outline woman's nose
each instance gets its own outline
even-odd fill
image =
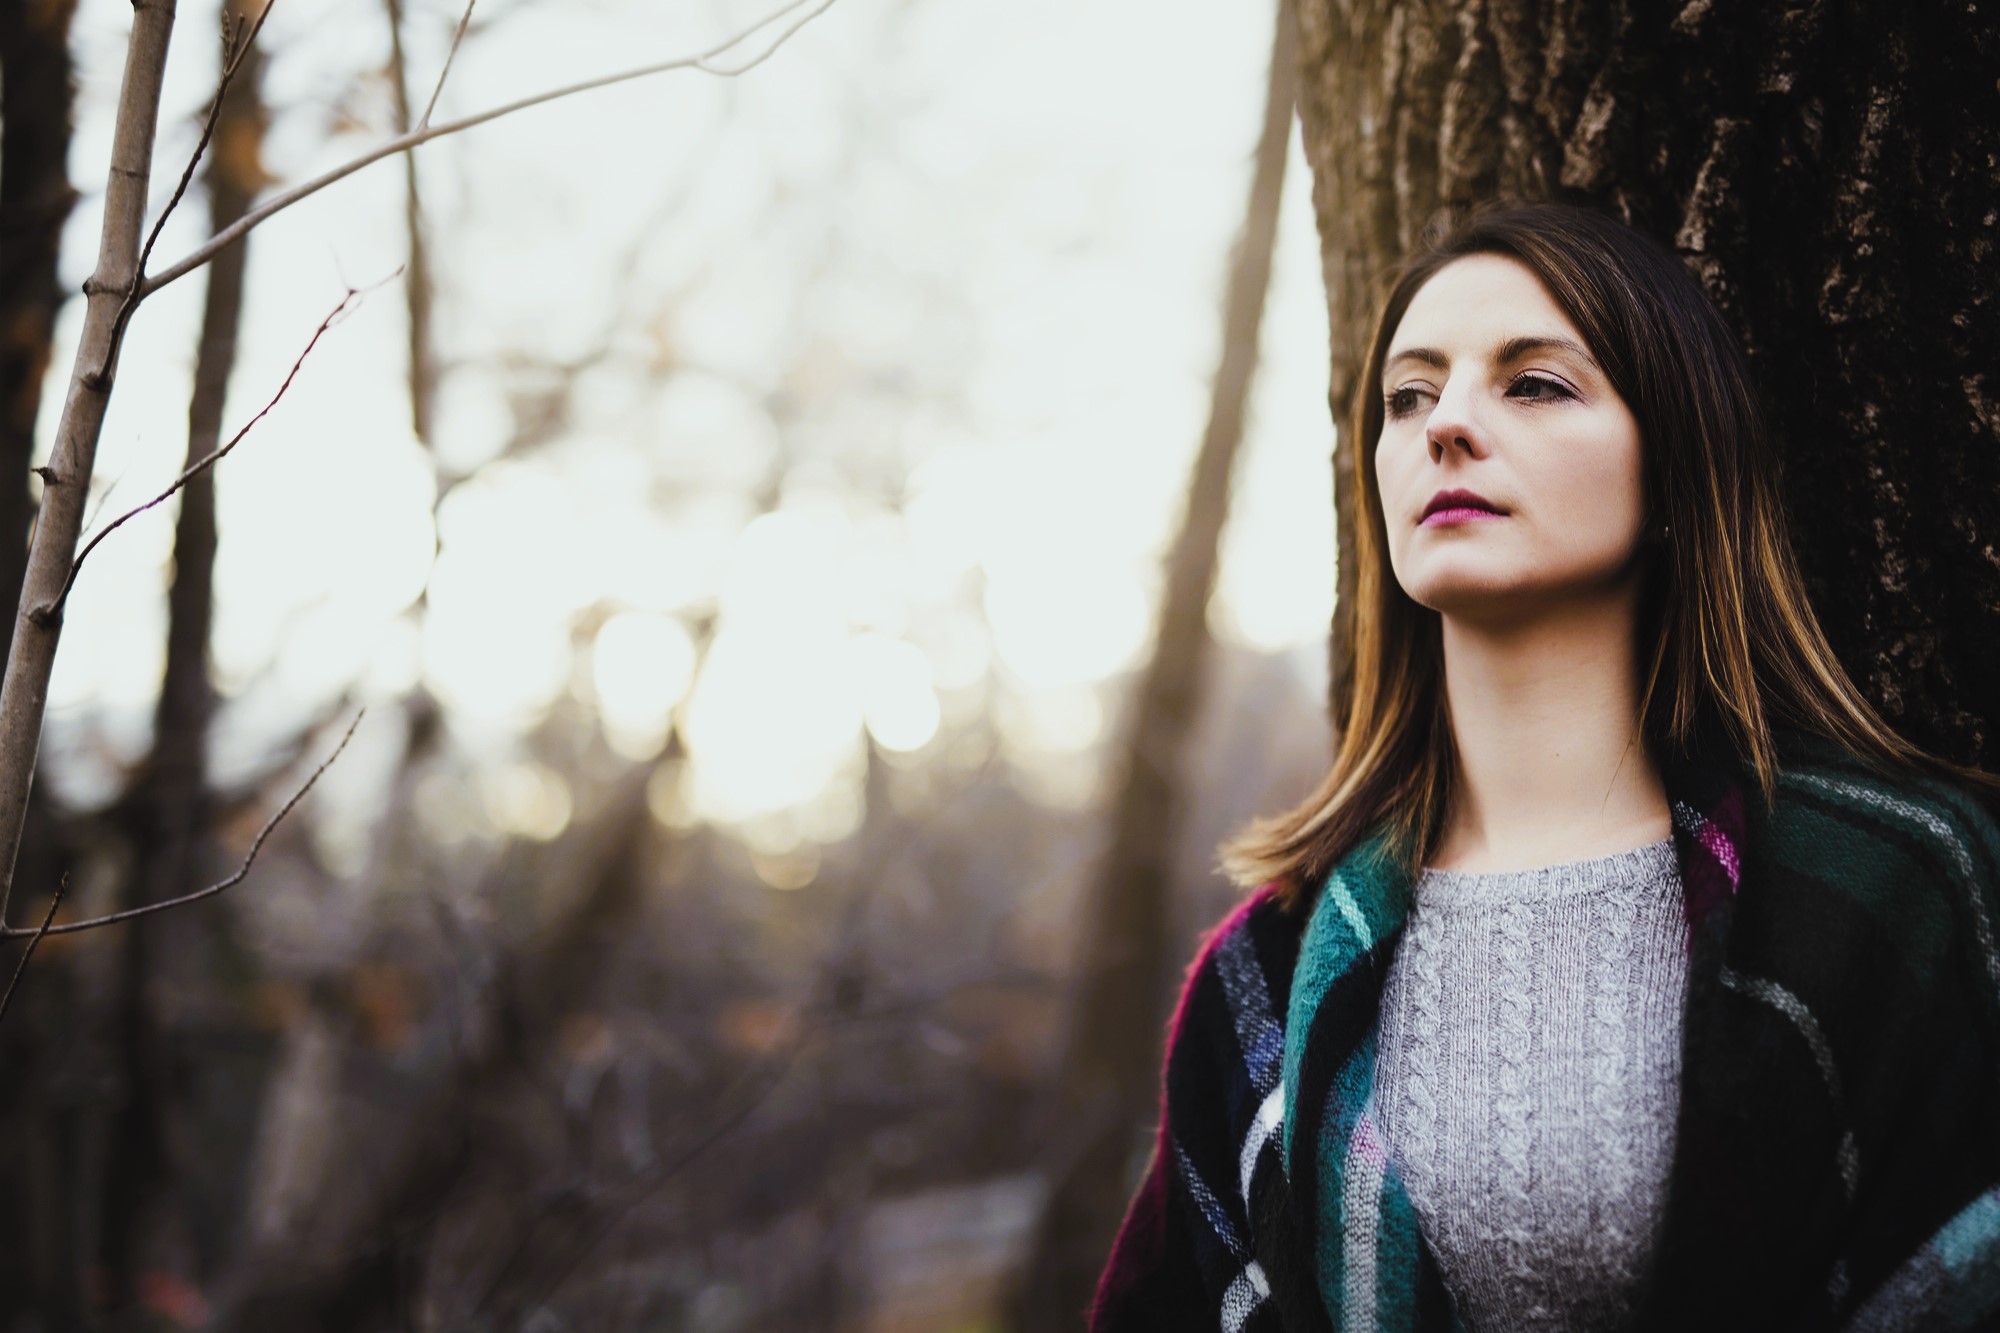
[[[1432,458],[1439,461],[1448,450],[1457,449],[1472,457],[1483,454],[1486,446],[1482,426],[1477,417],[1469,387],[1463,384],[1446,383],[1427,420],[1427,439]]]

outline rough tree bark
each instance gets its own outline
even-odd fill
[[[1608,209],[1674,247],[1694,268],[1743,337],[1786,464],[1786,499],[1815,605],[1849,672],[1901,733],[1950,757],[1991,768],[2000,762],[2000,356],[2000,15],[1971,3],[1925,6],[1700,0],[1669,6],[1504,0],[1300,0],[1300,113],[1314,187],[1332,332],[1331,398],[1343,426],[1370,315],[1391,268],[1438,206],[1504,195],[1558,198]],[[1333,646],[1333,700],[1346,682],[1352,581],[1348,438],[1341,438],[1336,481],[1342,564]]]
[[[1038,1224],[1013,1315],[1020,1329],[1078,1327],[1130,1191],[1135,1128],[1146,1128],[1157,1101],[1165,1006],[1170,997],[1170,886],[1179,843],[1183,758],[1197,717],[1208,646],[1206,619],[1236,457],[1256,364],[1294,106],[1296,36],[1288,3],[1279,0],[1267,96],[1244,225],[1235,247],[1225,295],[1221,361],[1213,384],[1210,416],[1188,485],[1186,508],[1168,561],[1157,642],[1139,686],[1126,738],[1122,781],[1111,816],[1112,841],[1081,913],[1079,979],[1060,1075],[1050,1197]]]

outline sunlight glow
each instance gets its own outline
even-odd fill
[[[1102,792],[1111,685],[1150,651],[1164,548],[1179,512],[1220,349],[1216,305],[1240,213],[1267,47],[1255,26],[1198,5],[1176,15],[1166,60],[1125,62],[1109,98],[1100,54],[1130,26],[1123,10],[1051,5],[1029,24],[1017,6],[974,3],[894,20],[817,25],[757,80],[664,79],[604,90],[425,148],[442,373],[429,441],[412,436],[403,287],[384,285],[323,341],[285,399],[218,473],[221,515],[213,662],[243,726],[268,739],[336,692],[434,691],[456,734],[513,744],[569,692],[598,709],[609,745],[634,761],[652,757],[678,721],[689,755],[657,770],[648,797],[664,824],[729,823],[758,851],[766,883],[810,882],[819,854],[861,824],[871,761],[910,775],[1007,756],[1039,798],[1079,806]],[[1269,652],[1324,637],[1332,600],[1326,309],[1307,167],[1294,139],[1258,378],[1209,620],[1230,644]],[[172,505],[103,547],[79,583],[49,695],[56,763],[112,773],[142,752],[161,671]],[[341,287],[392,274],[406,252],[401,171],[385,165],[317,195],[257,232],[226,430],[262,406]],[[272,176],[301,180],[375,141],[382,126],[379,28],[316,3],[274,13],[268,85],[276,108],[317,107],[358,76],[368,93],[333,119],[281,109],[263,146]],[[617,0],[607,7],[524,7],[465,48],[438,114],[469,110],[598,66],[615,46],[687,50],[689,14]],[[202,286],[168,287],[133,325],[97,466],[117,509],[157,492],[179,469]],[[573,816],[554,770],[504,764],[479,778],[425,779],[418,812],[442,837],[555,836]],[[129,6],[86,0],[77,20],[82,63],[74,159],[97,169],[109,147]],[[155,189],[190,151],[214,75],[213,59],[171,63]],[[95,250],[102,192],[84,186],[64,239],[65,287],[82,283]],[[48,447],[83,306],[64,307],[38,434]],[[161,237],[163,255],[198,242],[206,215],[183,206]],[[451,26],[411,23],[414,58],[434,65]],[[1163,118],[1143,144],[1107,109],[1137,104]],[[1021,61],[1073,72],[1023,102]],[[603,125],[648,124],[639,154]]]
[[[1108,721],[1098,690],[1085,683],[1055,688],[1037,689],[1003,695],[996,701],[996,714],[1002,730],[1014,746],[1050,754],[1071,755],[1091,748],[1104,737]]]
[[[826,496],[800,496],[753,520],[739,535],[722,582],[719,626],[685,707],[683,730],[692,755],[693,805],[704,817],[736,823],[804,804],[835,782],[851,779],[864,768],[861,712],[844,609],[851,532],[844,508]]]
[[[860,757],[862,719],[839,640],[790,634],[781,626],[725,626],[714,640],[685,709],[684,728],[693,763],[695,807],[707,817],[729,822],[803,803],[842,774],[853,771]]]
[[[1136,665],[1152,628],[1145,592],[1151,581],[1106,550],[1067,553],[1022,544],[1007,557],[990,565],[985,604],[998,654],[1016,676],[1034,686],[1051,687],[1099,680]]]
[[[624,612],[609,618],[596,634],[591,654],[592,681],[597,705],[612,747],[627,758],[644,759],[656,753],[666,737],[673,711],[692,685],[697,655],[694,643],[678,619],[648,612]]]
[[[552,769],[539,763],[520,762],[481,769],[477,779],[478,791],[486,814],[497,829],[536,841],[551,841],[567,828],[573,812],[568,783]]]
[[[1314,450],[1308,442],[1326,439],[1330,432],[1314,430],[1311,420],[1301,420],[1297,429],[1251,441],[1238,467],[1238,491],[1222,538],[1216,591],[1208,609],[1211,628],[1220,638],[1265,652],[1276,652],[1303,643],[1322,641],[1329,632],[1335,597],[1335,541],[1329,444]]]
[[[366,663],[353,646],[372,639],[422,593],[437,545],[432,520],[432,462],[406,431],[400,435],[355,429],[335,411],[307,411],[326,386],[303,376],[294,392],[244,442],[217,472],[217,520],[221,538],[216,574],[215,654],[225,673],[245,678],[282,655],[281,636],[300,626],[285,614],[310,604],[348,632],[341,665],[306,671],[295,653],[289,672],[320,677],[313,692],[322,694],[336,668],[352,678]],[[333,635],[324,623],[316,629],[323,647]]]
[[[912,644],[878,635],[862,635],[849,645],[865,723],[878,744],[891,751],[906,752],[922,749],[936,735],[942,713],[932,687],[929,664],[922,651]]]
[[[489,583],[476,558],[448,552],[441,557],[433,580],[430,610],[424,625],[423,664],[426,683],[450,706],[485,722],[502,723],[533,718],[560,696],[570,680],[571,656],[565,617],[548,614],[548,609],[510,599],[507,588]]]
[[[964,575],[978,564],[997,514],[990,497],[994,481],[1000,474],[1000,461],[989,452],[956,445],[942,449],[916,467],[907,484],[908,494],[903,511],[908,525],[912,564],[920,596],[937,601],[950,601]]]
[[[764,480],[778,453],[778,430],[764,406],[740,386],[717,375],[683,369],[669,378],[654,397],[649,437],[656,442],[655,457],[667,478],[696,480],[720,490],[750,491]]]
[[[751,856],[752,866],[761,880],[770,887],[783,890],[796,890],[808,886],[817,875],[821,864],[819,849],[811,844],[804,844],[789,852],[772,854],[752,849]]]
[[[452,491],[441,507],[438,525],[443,548],[432,575],[423,642],[426,681],[448,704],[488,721],[532,717],[548,706],[567,686],[570,674],[569,622],[578,584],[588,587],[577,544],[567,537],[584,524],[567,486],[545,466],[502,462]]]
[[[675,832],[684,832],[698,825],[700,821],[689,800],[686,763],[682,760],[676,759],[660,763],[654,768],[647,781],[646,795],[649,812],[660,825]]]
[[[985,678],[992,662],[992,640],[987,624],[980,616],[954,609],[922,618],[913,627],[912,637],[927,656],[934,685],[943,690],[962,690],[975,685]]]

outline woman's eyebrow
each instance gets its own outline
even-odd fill
[[[1571,354],[1593,369],[1602,373],[1597,361],[1583,345],[1569,338],[1544,335],[1527,335],[1509,339],[1499,347],[1497,359],[1501,364],[1542,352],[1559,351]]]
[[[1385,372],[1392,366],[1406,360],[1413,360],[1435,369],[1442,370],[1449,370],[1449,358],[1442,352],[1433,348],[1417,347],[1398,350],[1386,357],[1383,366]]]
[[[1498,346],[1496,362],[1505,363],[1544,352],[1558,351],[1570,354],[1601,373],[1601,368],[1586,347],[1572,339],[1556,335],[1521,335],[1509,339]],[[1449,370],[1449,357],[1440,350],[1426,347],[1414,347],[1395,350],[1384,359],[1384,372],[1403,361],[1413,361],[1440,371]]]

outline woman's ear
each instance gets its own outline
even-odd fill
[[[1649,506],[1642,530],[1642,543],[1650,545],[1667,544],[1671,539],[1670,528],[1665,517],[1655,508]]]

